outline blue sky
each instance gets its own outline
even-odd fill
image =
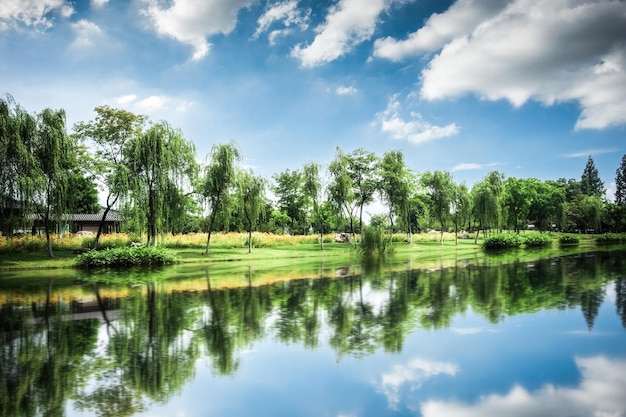
[[[47,107],[66,109],[69,129],[75,122],[92,120],[94,106],[105,104],[169,122],[195,143],[200,161],[206,156],[213,144],[236,140],[244,153],[244,164],[267,178],[286,169],[299,169],[308,161],[326,165],[334,158],[337,145],[347,152],[362,147],[380,156],[387,150],[402,150],[408,166],[418,173],[430,170],[451,170],[456,181],[471,185],[495,168],[512,177],[555,179],[560,177],[580,179],[588,155],[592,155],[611,199],[617,169],[626,149],[626,2],[611,0],[349,0],[327,1],[303,0],[258,1],[252,0],[88,0],[0,0],[0,94],[10,93],[25,109],[35,112]]]

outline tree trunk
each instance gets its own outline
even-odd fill
[[[205,251],[204,255],[209,255],[209,247],[211,235],[211,231],[212,231],[216,213],[215,208],[212,212],[208,230],[207,242]]]
[[[109,196],[108,195],[107,200],[107,205],[104,211],[99,225],[97,234],[95,239],[93,248],[94,250],[98,248],[100,236],[101,236],[105,221],[108,214],[113,206],[117,201],[118,197],[116,196],[113,202],[109,203]]]

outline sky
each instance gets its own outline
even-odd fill
[[[626,1],[606,0],[269,0],[0,0],[0,95],[9,94],[25,109],[35,113],[47,108],[66,110],[68,132],[76,122],[94,120],[94,107],[105,104],[148,116],[152,121],[166,120],[196,145],[198,161],[204,161],[213,145],[234,140],[243,152],[242,164],[268,179],[283,171],[300,169],[309,161],[327,166],[335,157],[337,147],[348,153],[360,147],[381,156],[389,150],[402,150],[407,166],[417,173],[437,170],[450,171],[457,183],[464,182],[470,187],[494,169],[510,177],[547,179],[580,178],[588,157],[592,156],[611,200],[615,189],[615,173],[626,150]]]

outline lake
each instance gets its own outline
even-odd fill
[[[424,265],[397,257],[374,261],[274,261],[273,267],[262,269],[240,263],[203,266],[177,265],[169,269],[97,272],[63,271],[0,273],[0,416],[108,416],[193,417],[216,416],[330,416],[335,417],[396,416],[568,416],[626,416],[626,251],[616,250],[585,253],[523,262],[499,256],[459,260],[456,264]]]

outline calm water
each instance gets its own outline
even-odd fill
[[[162,279],[161,272],[112,273],[107,275],[40,277],[34,281],[0,276],[0,416],[149,416],[153,417],[248,416],[439,416],[626,416],[626,252],[613,251],[584,254],[525,263],[490,260],[460,262],[456,267],[423,269],[402,260],[369,264],[327,264],[301,270],[292,264],[271,272],[235,267],[226,275],[207,268],[178,268],[179,279]],[[130,279],[134,284],[119,284],[120,279]]]

